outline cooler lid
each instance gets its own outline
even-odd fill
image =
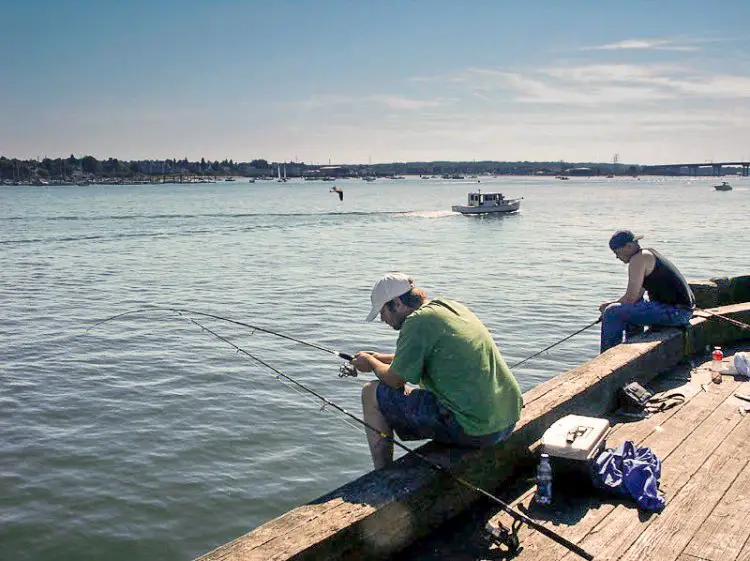
[[[588,459],[599,446],[607,436],[610,425],[607,419],[574,415],[569,415],[560,419],[551,425],[544,434],[542,439],[543,451],[551,456],[583,460]]]

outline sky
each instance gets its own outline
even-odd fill
[[[30,158],[92,155],[98,158],[141,159],[178,159],[298,161],[316,165],[448,160],[611,162],[617,153],[620,163],[647,164],[750,160],[750,4],[747,0],[511,1],[491,0],[310,0],[222,1],[0,0],[0,156]]]

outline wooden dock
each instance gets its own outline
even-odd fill
[[[564,480],[553,483],[553,503],[544,507],[533,502],[535,487],[532,483],[516,486],[516,493],[505,493],[505,498],[513,507],[583,548],[597,560],[710,561],[750,561],[750,413],[745,412],[750,403],[737,397],[737,393],[750,395],[750,382],[742,376],[723,375],[721,384],[711,383],[710,361],[695,365],[679,365],[650,383],[650,388],[662,392],[680,391],[685,397],[685,403],[640,420],[613,415],[609,416],[612,427],[606,446],[612,448],[627,440],[651,449],[663,462],[659,488],[665,493],[667,505],[659,514],[639,511],[634,502],[588,488],[566,488]],[[488,507],[463,520],[460,527],[438,533],[442,537],[423,540],[397,557],[419,561],[501,559],[503,549],[489,544],[479,536],[484,520],[510,527],[514,520],[504,512],[491,517],[482,516]],[[518,533],[522,548],[516,561],[571,561],[580,557],[528,527],[522,526]],[[750,343],[731,350],[724,362],[729,363],[735,351],[750,351]]]
[[[634,380],[648,385],[660,374],[669,373],[689,355],[704,353],[706,346],[750,339],[748,330],[706,313],[693,317],[689,330],[665,329],[611,349],[592,360],[543,383],[524,394],[524,410],[512,436],[502,444],[477,451],[427,443],[418,452],[451,473],[524,508],[570,540],[604,559],[734,559],[738,557],[709,557],[699,532],[709,533],[712,540],[724,540],[717,528],[745,537],[734,549],[743,549],[748,533],[737,533],[728,525],[743,521],[748,509],[730,499],[749,478],[745,446],[750,430],[732,393],[741,383],[728,378],[703,390],[698,382],[707,375],[704,367],[696,370],[685,405],[639,422],[618,423],[609,438],[610,444],[627,439],[651,448],[663,461],[662,486],[670,503],[659,516],[643,517],[627,503],[590,497],[568,503],[558,488],[554,507],[540,511],[528,503],[533,490],[521,484],[537,462],[541,435],[552,423],[568,414],[605,417],[614,411],[617,389]],[[470,535],[484,513],[493,516],[478,494],[458,484],[409,453],[387,469],[370,472],[317,499],[299,507],[200,557],[199,561],[386,559],[498,559],[499,552],[486,550],[477,558],[468,531],[461,529],[460,517],[470,516]],[[750,324],[750,276],[691,283],[701,308]],[[519,559],[574,559],[548,538],[523,528],[520,535],[525,548]],[[647,550],[656,543],[655,551],[672,548],[678,556],[652,557]],[[739,518],[727,522],[727,513],[737,510]],[[695,492],[705,487],[708,495],[695,498]],[[750,561],[747,548],[739,559]]]

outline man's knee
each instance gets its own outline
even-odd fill
[[[362,386],[361,397],[363,408],[370,408],[374,407],[377,408],[377,393],[378,381],[369,381]]]
[[[612,303],[607,306],[602,313],[602,321],[614,319],[619,316],[619,314],[622,310],[622,306],[619,302],[617,303]]]

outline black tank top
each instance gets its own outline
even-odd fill
[[[695,306],[695,299],[690,287],[682,275],[673,264],[654,249],[648,248],[655,258],[655,265],[653,271],[643,279],[643,287],[647,290],[650,301],[656,301],[692,310]]]

